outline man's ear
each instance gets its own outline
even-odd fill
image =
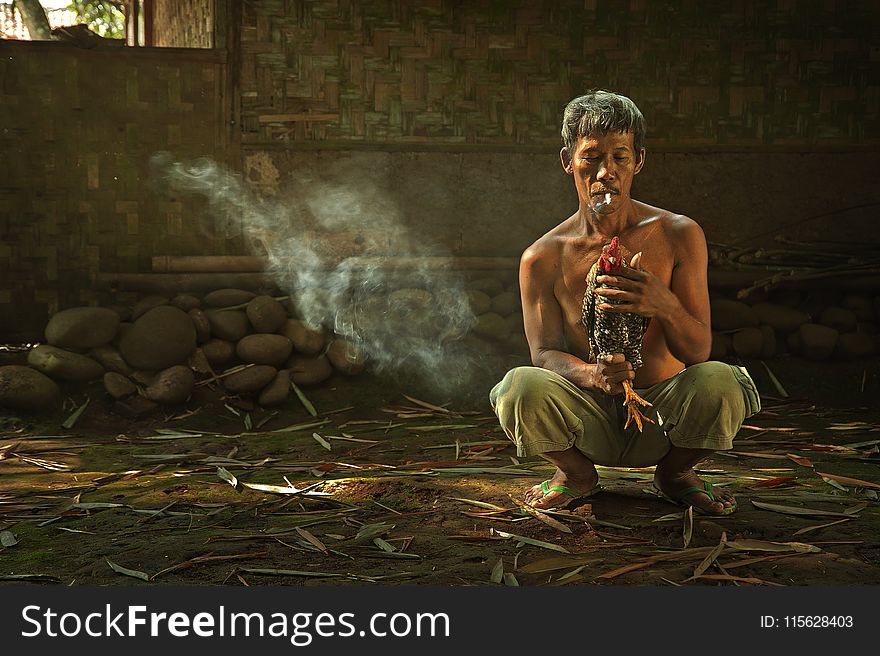
[[[572,164],[572,160],[567,147],[563,147],[560,151],[560,158],[562,166],[566,173],[570,175],[573,174]]]
[[[638,174],[642,169],[644,165],[645,161],[646,153],[646,148],[640,148],[638,160],[635,168],[634,175]]]

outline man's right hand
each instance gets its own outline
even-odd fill
[[[634,380],[635,373],[631,363],[625,360],[625,355],[618,353],[597,360],[593,376],[594,382],[594,388],[611,395],[619,394],[624,392],[623,385],[624,380]]]

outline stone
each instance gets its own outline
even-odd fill
[[[209,292],[204,298],[204,303],[205,307],[214,308],[221,308],[241,305],[247,303],[255,298],[256,294],[249,291],[237,289],[223,289]]]
[[[503,317],[496,313],[492,312],[487,312],[477,317],[472,332],[479,336],[498,341],[502,341],[508,337],[510,333],[510,329]]]
[[[477,279],[467,283],[468,289],[479,291],[491,297],[495,296],[503,292],[504,289],[502,281],[497,278],[491,277],[486,277]]]
[[[116,337],[113,341],[114,346],[118,347],[124,338],[132,328],[134,324],[129,322],[124,322],[124,321],[119,324]]]
[[[288,319],[282,329],[281,334],[290,339],[296,352],[311,355],[319,353],[323,350],[326,343],[326,336],[323,330],[309,326],[300,320],[294,319]]]
[[[98,362],[86,356],[74,353],[50,345],[39,345],[29,352],[27,360],[29,365],[56,380],[83,382],[92,380],[103,375],[104,370]]]
[[[187,365],[195,374],[208,375],[213,375],[214,371],[204,353],[203,348],[196,348],[187,360]]]
[[[108,345],[93,348],[88,351],[88,355],[99,363],[106,371],[119,373],[127,377],[134,371],[125,361],[119,351],[115,347]]]
[[[290,356],[293,349],[293,345],[290,339],[282,335],[261,333],[246,336],[240,340],[236,346],[236,354],[241,361],[247,363],[271,365],[277,367],[282,365]]]
[[[273,381],[278,371],[274,367],[266,365],[254,365],[227,376],[222,379],[223,386],[230,394],[241,394],[257,392]]]
[[[503,317],[506,317],[519,310],[520,306],[520,298],[511,292],[502,292],[492,298],[490,310],[496,313]]]
[[[854,360],[866,358],[873,356],[876,351],[876,343],[873,336],[865,333],[847,333],[839,335],[835,350],[835,355],[845,360]]]
[[[851,292],[844,295],[841,305],[842,307],[851,311],[856,315],[858,321],[863,322],[870,322],[874,320],[874,311],[871,297],[865,294],[860,294]]]
[[[809,321],[809,317],[806,313],[781,304],[767,303],[759,303],[753,306],[754,311],[761,323],[766,324],[783,334],[787,334],[796,330],[800,325]]]
[[[180,309],[169,305],[163,305],[149,310],[139,318],[121,340],[119,347],[120,352],[127,363],[134,368],[152,371],[164,369],[186,361],[196,345],[196,332],[190,317]]]
[[[256,297],[249,302],[246,308],[246,314],[255,332],[260,333],[274,333],[283,327],[288,318],[288,314],[284,307],[280,303],[270,296],[266,295],[262,295]]]
[[[192,393],[195,382],[193,372],[189,367],[182,365],[176,365],[160,372],[145,390],[146,397],[152,401],[165,405],[175,405],[185,402]]]
[[[758,327],[748,327],[740,330],[733,334],[732,341],[733,350],[740,358],[754,358],[760,356],[763,345],[763,333]]]
[[[298,385],[310,385],[319,383],[324,381],[332,375],[333,369],[331,364],[327,357],[323,356],[314,357],[306,355],[294,354],[287,363],[287,367],[290,371],[290,380]]]
[[[747,327],[758,327],[759,319],[752,307],[743,302],[724,299],[712,299],[711,304],[711,318],[712,328],[719,331],[730,330],[735,330]]]
[[[759,356],[764,359],[772,358],[778,353],[778,348],[776,332],[772,326],[765,324],[759,325],[763,338],[763,342]]]
[[[804,357],[813,360],[824,360],[830,358],[834,351],[838,339],[839,333],[836,329],[823,325],[811,323],[800,325],[798,332],[800,339],[801,351]]]
[[[201,346],[201,349],[208,362],[215,370],[224,368],[233,362],[235,358],[235,344],[229,341],[213,338]]]
[[[335,339],[330,344],[325,355],[335,370],[347,375],[355,375],[362,372],[365,367],[365,357],[362,351],[352,342],[342,339]]]
[[[472,310],[475,315],[480,315],[490,311],[492,304],[492,298],[487,294],[481,291],[474,289],[469,289],[465,291],[465,293],[468,302]]]
[[[133,372],[130,377],[134,381],[138,384],[145,387],[151,385],[156,376],[157,372],[137,370]]]
[[[103,383],[106,391],[114,400],[120,400],[137,393],[137,386],[125,376],[116,372],[108,372],[104,374]]]
[[[131,308],[127,306],[118,304],[114,304],[107,307],[110,310],[117,314],[120,322],[131,322]]]
[[[46,340],[51,345],[69,349],[84,350],[111,343],[116,335],[120,320],[118,315],[110,309],[95,307],[76,307],[58,312],[51,317],[45,329]]]
[[[196,343],[202,344],[210,340],[212,335],[210,322],[206,314],[201,309],[195,308],[188,311],[187,313],[193,323],[196,333]]]
[[[131,320],[135,321],[140,317],[153,308],[168,304],[169,300],[168,298],[160,295],[149,295],[142,298],[132,307]]]
[[[39,411],[56,409],[60,396],[60,390],[57,384],[50,378],[44,374],[29,367],[18,365],[0,366],[0,407],[20,411]]]
[[[226,311],[216,311],[208,312],[207,314],[213,336],[222,339],[233,342],[237,342],[249,333],[250,325],[247,316],[243,311],[235,310],[228,310]]]
[[[273,381],[266,386],[261,392],[257,400],[258,404],[265,407],[270,407],[280,405],[286,401],[291,390],[290,381],[290,375],[288,370],[282,368],[276,375]]]
[[[837,306],[830,306],[823,309],[819,316],[818,323],[835,329],[844,333],[854,331],[858,320],[857,316],[853,311]]]
[[[523,314],[520,312],[515,312],[504,318],[511,334],[518,334],[525,335]]]
[[[175,295],[171,300],[170,304],[186,312],[195,309],[201,309],[202,303],[198,297],[194,295],[185,293]]]

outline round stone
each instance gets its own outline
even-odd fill
[[[50,345],[39,345],[30,351],[28,355],[28,364],[54,379],[82,382],[92,380],[103,375],[104,371],[103,367],[94,360],[86,356],[70,352]]]
[[[275,333],[284,325],[288,318],[288,314],[284,307],[280,303],[270,296],[266,295],[262,295],[256,297],[249,302],[246,308],[246,314],[254,330],[259,333]]]
[[[257,392],[273,381],[278,371],[274,367],[266,365],[254,365],[237,372],[229,375],[222,379],[223,386],[230,394],[241,394]]]
[[[120,321],[119,315],[110,309],[97,307],[77,307],[58,312],[51,317],[45,329],[46,340],[50,344],[58,347],[84,350],[110,343],[115,337]]]
[[[292,381],[298,385],[310,385],[320,383],[332,376],[333,368],[326,356],[313,357],[302,355],[293,355],[287,363],[287,367],[290,371],[290,377]]]
[[[290,375],[288,370],[284,369],[277,372],[274,380],[261,391],[257,401],[260,406],[269,407],[280,405],[286,401],[291,390],[290,383]]]
[[[283,335],[269,334],[254,334],[245,337],[239,341],[236,347],[236,354],[241,361],[246,363],[261,364],[280,366],[290,357],[293,347],[292,341]]]
[[[126,362],[134,368],[152,371],[164,369],[186,361],[196,345],[196,332],[190,317],[180,309],[172,306],[165,305],[151,309],[138,319],[120,341],[119,350]]]
[[[236,310],[230,310],[226,311],[213,311],[207,313],[208,319],[210,323],[212,335],[221,339],[233,342],[237,342],[249,333],[250,325],[247,316],[244,312]]]
[[[146,389],[145,394],[148,399],[157,403],[168,405],[175,405],[185,402],[192,392],[195,382],[193,372],[189,367],[182,365],[176,365],[160,372]]]
[[[0,407],[16,410],[29,411],[54,410],[60,397],[60,391],[58,386],[52,379],[40,372],[29,367],[17,365],[0,366]]]
[[[137,392],[137,388],[135,384],[125,376],[116,372],[108,372],[104,374],[103,381],[105,389],[112,398],[118,400],[131,396]]]

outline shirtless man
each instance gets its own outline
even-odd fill
[[[654,485],[663,497],[706,514],[727,515],[736,508],[734,496],[699,479],[692,468],[714,450],[730,449],[744,418],[761,409],[754,383],[744,368],[707,360],[711,344],[706,242],[701,227],[692,219],[635,200],[629,196],[633,180],[645,165],[644,118],[631,99],[605,91],[595,91],[571,101],[564,111],[560,157],[564,171],[573,178],[579,201],[578,211],[532,244],[521,257],[520,282],[525,329],[533,366],[515,368],[491,391],[490,400],[506,433],[516,443],[519,456],[540,455],[558,468],[552,478],[526,492],[525,501],[536,508],[562,507],[597,490],[599,477],[594,465],[642,467],[655,465]],[[597,282],[619,290],[603,288],[596,292],[624,303],[608,307],[652,318],[643,341],[643,366],[636,372],[620,353],[603,362],[590,362],[587,334],[580,321],[587,274],[603,248],[616,234],[629,253],[641,253],[630,268],[615,276],[600,276]],[[645,412],[653,421],[640,433],[634,423],[624,432],[621,397],[623,380],[628,378],[641,396],[654,404]]]

